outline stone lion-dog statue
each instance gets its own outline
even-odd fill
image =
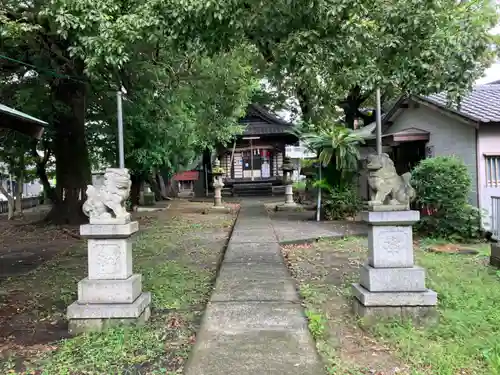
[[[415,191],[410,184],[411,174],[408,172],[400,176],[397,173],[393,162],[387,154],[384,153],[379,155],[368,155],[366,168],[368,171],[368,184],[371,190],[371,200],[370,204],[375,205],[403,205],[409,210],[410,203],[415,197]]]
[[[130,176],[127,169],[113,168],[108,168],[104,175],[104,183],[101,187],[97,188],[92,185],[87,185],[87,198],[82,208],[84,213],[89,217],[91,221],[100,220],[120,219],[126,221],[130,219],[130,215],[125,208],[125,203],[129,195],[131,186]]]

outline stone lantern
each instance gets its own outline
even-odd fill
[[[279,210],[295,209],[299,206],[293,201],[293,182],[292,175],[295,168],[289,157],[285,157],[283,161],[282,169],[283,173],[283,181],[285,185],[285,200],[284,204],[278,205],[276,208]]]
[[[222,175],[226,172],[220,165],[219,159],[216,159],[212,167],[213,182],[214,192],[214,208],[226,208],[222,204],[222,189],[224,186],[222,179]]]

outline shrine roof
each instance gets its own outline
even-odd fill
[[[251,104],[247,110],[247,114],[239,122],[246,127],[242,135],[244,136],[281,135],[291,136],[293,134],[290,133],[294,126],[293,123],[285,121],[262,106],[257,104]]]

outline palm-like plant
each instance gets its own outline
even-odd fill
[[[364,143],[364,137],[341,125],[334,125],[333,127],[327,128],[321,128],[314,132],[303,132],[299,129],[295,129],[294,132],[304,143],[306,147],[313,151],[318,152],[318,158],[324,167],[329,165],[333,159],[336,169],[341,172],[348,172],[357,170],[358,162],[360,156],[359,149],[359,145]]]

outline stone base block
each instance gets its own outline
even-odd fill
[[[130,239],[126,238],[120,239],[88,239],[88,278],[91,280],[123,280],[129,278],[132,274],[132,243]]]
[[[148,292],[143,292],[136,300],[131,303],[113,304],[82,304],[77,301],[70,305],[67,310],[67,316],[68,320],[72,320],[115,319],[135,319],[139,318],[147,307],[149,307],[151,300],[151,294]]]
[[[360,284],[367,290],[373,292],[424,292],[428,289],[425,288],[425,271],[422,267],[415,266],[411,268],[375,268],[365,264],[360,270]]]
[[[353,311],[356,316],[362,319],[362,326],[369,327],[385,320],[390,320],[395,319],[404,322],[411,321],[414,325],[423,326],[433,325],[437,323],[439,319],[439,314],[435,306],[364,306],[357,298],[353,298]]]
[[[210,209],[211,211],[219,213],[230,213],[232,211],[231,208],[222,205],[220,206],[211,206]]]
[[[111,327],[126,325],[141,325],[148,321],[150,317],[151,313],[150,307],[148,305],[144,310],[137,318],[100,318],[78,319],[69,319],[68,330],[71,335],[76,335],[84,333],[93,332],[99,332],[107,329]]]
[[[81,280],[78,284],[78,304],[91,304],[115,303],[123,304],[132,303],[140,296],[142,289],[142,276],[139,274],[135,274],[124,280],[91,280],[87,278]]]
[[[294,202],[292,203],[285,203],[277,205],[276,204],[275,210],[278,211],[297,211],[302,209],[302,206]]]
[[[128,223],[119,224],[112,220],[108,221],[110,222],[104,223],[99,223],[80,225],[80,235],[85,238],[104,238],[108,239],[119,238],[127,238],[131,236],[139,230],[139,226],[137,221],[128,222]]]
[[[368,235],[368,246],[369,250],[368,257],[368,263],[375,268],[412,268],[414,264],[412,229],[411,225],[392,225],[380,226],[370,225]],[[386,212],[377,212],[381,214]]]
[[[360,301],[363,306],[370,307],[385,307],[430,306],[435,306],[437,303],[437,293],[428,289],[421,292],[371,292],[359,284],[354,284],[352,289],[354,297]]]
[[[494,266],[495,267],[500,268],[500,244],[496,243],[492,243],[494,244],[491,244],[491,248],[490,265]]]
[[[367,201],[366,209],[369,211],[373,211],[377,212],[384,211],[382,212],[397,211],[409,211],[408,205],[402,204],[395,204],[391,205],[383,204],[379,204],[369,201],[368,203]]]
[[[402,211],[398,210],[394,211],[390,210],[381,211],[374,211],[370,210],[361,212],[361,216],[362,220],[372,225],[405,225],[410,226],[417,222],[420,218],[420,214],[419,211],[413,210],[406,210]]]

